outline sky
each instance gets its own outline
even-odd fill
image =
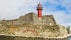
[[[37,14],[37,12],[36,8],[38,3],[40,2],[42,4],[43,10],[43,15],[53,15],[57,23],[58,24],[66,26],[71,26],[71,0],[0,0],[0,20],[7,19],[7,20],[19,18],[19,17],[24,15],[30,12],[33,12]]]

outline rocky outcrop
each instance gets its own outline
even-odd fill
[[[71,27],[70,25],[67,29],[69,34],[71,34]]]
[[[38,18],[36,14],[32,13],[29,13],[25,15],[18,18],[19,19],[9,20],[2,20],[0,23],[1,24],[0,27],[1,27],[0,30],[0,34],[12,35],[19,36],[30,36],[31,37],[35,36],[38,37],[36,36],[47,37],[61,37],[67,35],[68,33],[65,27],[60,25],[57,25],[55,20],[54,19],[53,15],[45,15],[40,18]]]
[[[34,36],[39,37],[37,36],[46,37],[60,37],[64,36],[68,34],[66,28],[62,26],[56,25],[52,26],[42,25],[35,25],[25,24],[21,26],[15,26],[13,25],[12,27],[12,25],[8,27],[4,27],[1,32],[1,34],[13,35],[18,36],[26,36],[33,37]],[[3,30],[4,30],[4,31],[3,32]]]

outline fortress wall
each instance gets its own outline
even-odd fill
[[[42,16],[40,19],[36,14],[32,13],[29,13],[24,16],[21,16],[19,19],[20,23],[22,24],[26,23],[36,25],[50,25],[48,26],[52,25],[55,25],[56,23],[54,19],[53,15],[48,15]]]
[[[27,23],[27,24],[40,25],[49,25],[50,26],[51,25],[52,26],[56,24],[55,19],[54,21],[53,15],[47,15],[43,16],[40,18],[34,13],[29,13],[23,16],[19,17],[19,19],[15,20],[6,20],[6,24],[10,24],[8,25],[13,24],[15,25]]]
[[[55,19],[49,15],[50,16],[44,16],[42,17],[42,21],[44,25],[49,25],[50,26],[51,25],[55,25],[56,22],[52,19]]]
[[[39,19],[36,14],[32,13],[28,13],[30,14],[27,14],[23,17],[22,17],[19,19],[21,23],[24,23],[22,24],[26,23],[35,25],[39,25],[41,21]]]
[[[20,23],[22,24],[26,23],[31,24],[33,21],[32,14],[26,14],[26,15],[19,18]]]
[[[14,20],[6,21],[5,23],[8,25],[18,25],[19,24],[19,20],[17,19],[18,20]]]

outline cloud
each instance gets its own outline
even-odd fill
[[[22,15],[23,15],[27,12],[36,11],[34,9],[37,5],[39,2],[45,3],[44,2],[46,1],[40,0],[41,1],[35,0],[0,0],[0,19],[5,19],[3,18],[8,19],[12,19],[17,18]]]
[[[58,24],[61,24],[67,26],[71,25],[71,0],[47,0],[47,2],[43,5],[45,6],[44,9],[43,13],[46,15],[49,14],[53,14]]]
[[[17,8],[19,6],[16,0],[0,0],[0,19],[8,18],[6,19],[11,18],[13,17],[14,19],[16,17],[18,13]]]

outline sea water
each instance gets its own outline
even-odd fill
[[[71,37],[68,37],[68,40],[71,40]]]

